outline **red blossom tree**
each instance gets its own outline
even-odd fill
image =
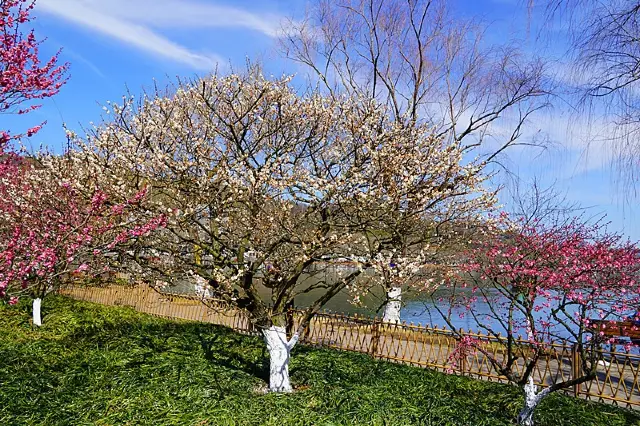
[[[42,42],[37,40],[32,29],[26,31],[22,29],[34,19],[31,14],[35,5],[35,1],[27,0],[0,0],[0,113],[11,113],[24,114],[39,108],[39,104],[30,104],[31,101],[50,97],[58,93],[61,87],[67,80],[68,63],[59,65],[59,52],[42,64],[39,55],[39,48]],[[22,134],[11,135],[9,130],[0,129],[0,151],[10,140],[19,138]],[[27,136],[32,136],[41,128],[41,124],[31,128],[26,131]]]
[[[73,175],[61,176],[64,160],[56,157],[44,157],[40,159],[28,159],[8,153],[0,163],[0,297],[15,303],[20,294],[30,294],[34,299],[34,324],[41,325],[39,310],[42,296],[58,288],[73,273],[98,274],[107,270],[106,255],[110,254],[115,246],[145,235],[164,224],[164,217],[160,216],[134,221],[128,217],[132,208],[139,208],[147,192],[142,190],[126,201],[117,204],[111,203],[106,194],[98,188],[89,189],[81,193],[74,187]]]
[[[594,331],[593,320],[619,320],[635,313],[640,305],[639,259],[640,253],[636,245],[623,241],[621,236],[609,233],[600,225],[588,225],[576,219],[546,225],[539,221],[519,221],[514,225],[506,214],[499,220],[503,225],[495,237],[480,243],[466,255],[459,271],[447,281],[448,309],[436,308],[460,340],[460,346],[453,352],[453,364],[472,353],[486,360],[499,375],[522,387],[525,397],[525,405],[518,418],[520,424],[533,425],[533,410],[544,397],[553,392],[593,380],[602,364],[600,346],[609,341],[601,332]],[[550,362],[547,356],[553,349],[552,342],[571,341],[580,356],[579,374],[569,378],[557,377],[555,382],[538,392],[533,380],[534,370]],[[488,335],[488,339],[466,337],[452,325],[454,316],[467,317],[481,331]]]
[[[140,216],[139,211],[146,194],[144,189],[120,201],[109,200],[104,189],[95,186],[95,179],[80,181],[77,177],[78,170],[69,169],[64,158],[48,155],[30,158],[9,149],[8,143],[25,135],[0,129],[0,298],[16,304],[19,294],[30,294],[34,299],[34,324],[41,325],[40,310],[41,298],[56,288],[73,273],[99,273],[105,270],[107,262],[104,255],[110,253],[114,247],[142,236],[164,224],[164,215]],[[0,113],[24,114],[40,107],[31,101],[56,95],[66,80],[68,64],[58,65],[58,53],[41,64],[38,54],[40,43],[30,29],[27,34],[21,29],[33,19],[31,15],[36,2],[24,0],[0,0],[1,65],[0,70]],[[26,130],[27,137],[35,134],[42,126],[38,125]],[[139,210],[135,221],[128,216],[134,206]]]

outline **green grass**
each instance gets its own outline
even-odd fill
[[[298,390],[291,395],[261,394],[255,389],[263,388],[268,366],[261,339],[237,334],[227,329],[210,325],[158,319],[123,308],[106,307],[59,297],[49,297],[43,303],[44,327],[32,329],[27,300],[15,307],[0,306],[0,425],[355,425],[512,425],[522,400],[517,388],[373,360],[363,355],[301,347],[295,348],[291,364],[292,381]],[[639,417],[633,412],[556,395],[543,402],[536,416],[539,425],[640,425]]]

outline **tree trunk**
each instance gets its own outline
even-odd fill
[[[33,318],[33,324],[37,326],[41,326],[42,325],[41,316],[41,299],[39,298],[35,298],[37,299],[34,299],[32,304]]]
[[[525,401],[525,405],[518,415],[518,424],[522,426],[533,426],[534,422],[533,418],[534,410],[544,397],[548,395],[549,391],[549,388],[537,393],[537,387],[534,382],[532,377],[530,375],[528,382],[524,387]]]
[[[387,292],[387,301],[384,312],[383,321],[390,322],[400,322],[401,296],[402,291],[401,287],[391,287]]]
[[[270,364],[270,376],[269,387],[271,392],[291,392],[292,388],[290,383],[288,366],[290,358],[290,352],[297,341],[297,334],[289,341],[287,340],[285,327],[276,326],[272,326],[267,329],[263,330],[263,335],[269,352]]]
[[[534,338],[532,325],[530,320],[528,319],[530,318],[526,318],[526,324],[527,324],[526,328],[527,338],[530,342],[534,342],[535,340]]]

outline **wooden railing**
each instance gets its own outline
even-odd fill
[[[314,317],[301,339],[303,344],[369,354],[373,357],[399,363],[451,372],[450,356],[456,346],[456,338],[450,330],[403,323],[386,323],[377,318],[360,317],[323,312]],[[139,311],[162,317],[211,323],[226,326],[245,334],[258,334],[246,313],[223,303],[209,300],[205,302],[195,296],[179,295],[161,292],[148,286],[112,286],[102,287],[67,287],[60,292],[73,298],[108,305],[130,306]],[[602,350],[595,380],[576,386],[568,391],[577,397],[640,409],[640,354]],[[550,346],[534,368],[533,377],[537,384],[545,386],[572,378],[579,373],[579,354],[570,342],[560,342]],[[505,378],[498,374],[484,355],[478,352],[466,356],[458,365],[454,373],[492,381],[504,382]],[[484,350],[500,358],[504,347],[494,337],[476,333],[463,332],[483,342]],[[293,310],[293,323],[300,321],[301,311]],[[524,369],[522,361],[516,368]]]

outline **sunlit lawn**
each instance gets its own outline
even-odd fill
[[[107,307],[51,296],[43,304],[44,326],[40,329],[31,328],[28,300],[16,307],[0,306],[0,425],[243,425],[247,424],[300,425],[372,424],[377,425],[512,425],[521,403],[520,393],[514,388],[371,359],[367,356],[336,351],[296,347],[291,364],[292,380],[297,389],[292,395],[263,394],[268,365],[260,338],[243,336],[217,326],[160,319],[135,312],[128,308]],[[562,396],[556,396],[543,403],[536,418],[539,425],[619,425],[640,424],[640,419],[635,413],[605,405],[589,403]]]

